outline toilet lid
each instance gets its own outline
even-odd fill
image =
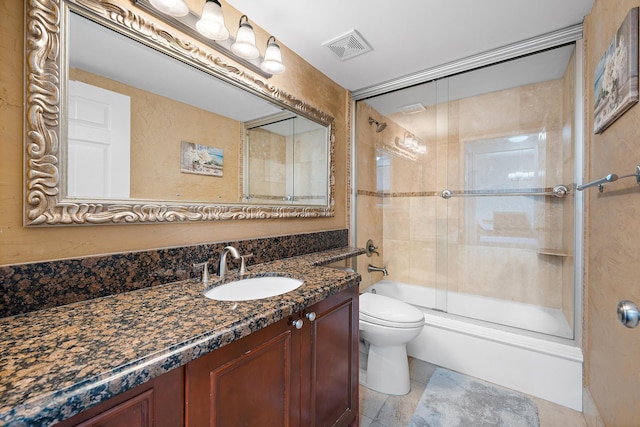
[[[395,324],[399,327],[409,327],[420,326],[424,324],[424,316],[423,312],[411,305],[396,299],[381,295],[365,292],[359,296],[359,309],[361,321],[362,320],[385,325]]]

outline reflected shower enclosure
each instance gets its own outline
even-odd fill
[[[361,100],[356,103],[357,185],[356,214],[357,244],[361,247],[368,238],[381,243],[381,258],[373,260],[387,267],[389,280],[420,287],[426,297],[414,304],[492,325],[568,339],[574,339],[574,222],[575,118],[574,103],[576,79],[575,45],[571,44]],[[363,275],[363,288],[383,278],[360,270]],[[387,124],[382,132],[377,130],[382,122]]]
[[[326,143],[328,136],[326,127],[300,116],[286,113],[244,123],[245,140],[244,177],[244,200],[258,204],[267,203],[288,205],[294,203],[309,205],[326,205],[328,201],[329,151]]]

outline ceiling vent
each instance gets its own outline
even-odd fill
[[[351,30],[351,31],[343,35],[328,42],[322,44],[334,53],[340,60],[344,61],[365,53],[370,51],[373,49],[356,30]]]
[[[426,109],[423,104],[419,103],[415,103],[417,104],[406,105],[406,106],[399,107],[398,111],[406,115],[415,114],[426,111]]]

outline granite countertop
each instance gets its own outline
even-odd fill
[[[305,281],[303,286],[286,294],[260,300],[236,302],[215,301],[204,297],[204,285],[195,279],[157,286],[54,308],[0,319],[0,426],[49,425],[70,417],[86,409],[262,328],[276,322],[359,282],[360,276],[356,273],[320,266],[365,253],[362,249],[345,247],[252,266],[246,271],[249,276],[276,271]],[[233,271],[225,281],[234,280]]]

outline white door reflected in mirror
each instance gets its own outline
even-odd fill
[[[67,195],[71,197],[129,198],[130,192],[130,100],[128,96],[76,81],[69,81],[69,120],[67,184]]]

